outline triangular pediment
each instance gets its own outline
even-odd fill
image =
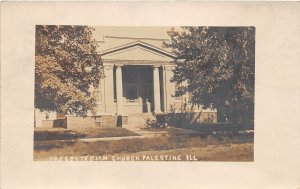
[[[146,43],[140,41],[136,41],[136,42],[124,45],[104,51],[100,53],[103,60],[104,59],[108,59],[129,60],[137,60],[166,61],[173,61],[175,58],[175,56],[169,52],[159,48]]]

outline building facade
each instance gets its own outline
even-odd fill
[[[197,112],[202,113],[202,121],[205,121],[205,113],[209,122],[216,122],[216,110],[210,109],[202,109],[201,106],[195,106],[189,103],[190,98],[188,93],[179,97],[175,97],[175,92],[178,86],[177,84],[170,81],[173,75],[173,71],[176,65],[172,62],[177,58],[169,50],[162,48],[163,42],[169,39],[127,37],[103,36],[103,38],[99,43],[99,53],[103,61],[105,77],[100,82],[99,88],[93,89],[92,93],[97,100],[97,106],[94,112],[90,114],[87,118],[82,118],[69,115],[65,116],[48,113],[48,117],[43,118],[44,112],[36,111],[36,127],[51,127],[51,121],[53,121],[52,126],[56,124],[67,128],[80,127],[81,125],[90,126],[100,125],[105,126],[114,126],[118,125],[118,117],[121,118],[122,125],[132,124],[142,124],[142,121],[134,123],[130,120],[137,120],[137,116],[143,119],[149,115],[148,118],[153,113],[158,114],[174,112]],[[49,114],[52,116],[50,119]]]

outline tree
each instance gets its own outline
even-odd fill
[[[191,95],[191,102],[195,104],[201,104],[206,108],[211,105],[217,109],[219,119],[223,120],[228,119],[235,122],[244,118],[253,120],[254,108],[254,82],[255,60],[255,27],[182,27],[180,31],[175,31],[174,28],[168,32],[171,40],[165,43],[165,47],[172,48],[173,52],[179,58],[174,62],[177,66],[174,72],[174,76],[171,80],[180,83],[187,81],[188,85],[180,87],[176,95],[178,96],[190,91]]]
[[[70,114],[85,116],[88,110],[92,110],[96,105],[95,99],[91,94],[91,86],[98,87],[100,79],[103,75],[103,67],[101,59],[96,52],[97,45],[96,41],[92,38],[92,34],[93,28],[86,26],[70,26],[38,25],[36,28],[35,64],[35,107],[43,111],[55,111]]]

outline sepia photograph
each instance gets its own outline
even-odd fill
[[[34,89],[34,147],[33,155],[34,161],[205,161],[254,162],[254,118],[255,86],[255,27],[251,26],[165,26],[161,27],[64,25],[35,25],[35,66]]]

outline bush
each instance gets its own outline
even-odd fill
[[[155,118],[153,119],[147,119],[146,124],[147,127],[152,128],[164,128],[168,126],[168,123],[166,114],[153,114]]]
[[[194,130],[203,133],[225,133],[231,135],[235,135],[241,132],[246,132],[255,130],[254,129],[254,122],[237,123],[225,122],[210,123],[208,122],[199,122],[195,121],[195,120],[192,113],[188,113],[187,112],[183,113],[173,113],[165,114],[163,119],[168,125],[179,128],[182,128]]]

